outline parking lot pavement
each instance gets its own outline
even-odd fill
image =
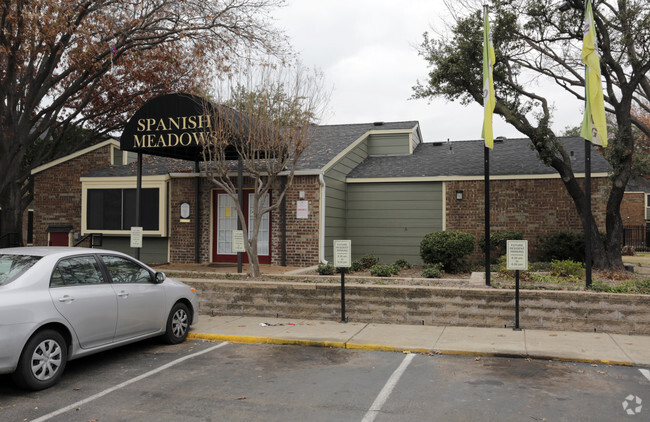
[[[487,420],[502,421],[539,420],[629,420],[623,404],[650,400],[650,374],[636,368],[610,365],[502,358],[394,353],[319,347],[300,347],[265,344],[259,345],[190,341],[174,346],[163,346],[152,340],[71,362],[61,382],[50,389],[35,393],[27,393],[12,387],[8,377],[0,378],[0,420],[5,421],[184,421],[354,421]]]

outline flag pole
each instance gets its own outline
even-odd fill
[[[484,5],[484,29],[483,52],[483,88],[484,110],[484,119],[482,132],[482,136],[484,140],[484,161],[485,211],[485,282],[487,286],[491,286],[490,231],[490,201],[489,158],[489,150],[493,148],[493,129],[492,125],[493,111],[495,107],[495,95],[493,83],[493,67],[495,60],[494,48],[492,42],[489,25],[488,12],[488,4]]]
[[[585,211],[586,221],[585,244],[585,259],[586,281],[586,286],[587,288],[591,287],[592,281],[592,258],[591,219],[591,148],[590,141],[585,139],[585,188],[586,202]]]
[[[491,257],[490,248],[491,244],[490,239],[490,189],[489,166],[489,150],[491,149],[484,145],[484,168],[485,202],[485,279],[486,286],[491,286],[491,262],[490,255]]]

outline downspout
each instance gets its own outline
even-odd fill
[[[326,190],[326,186],[324,178],[324,174],[319,172],[320,196],[319,211],[320,215],[319,232],[319,263],[327,264],[328,262],[325,258],[325,210]]]

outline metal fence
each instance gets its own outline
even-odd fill
[[[625,246],[632,246],[637,251],[650,251],[650,225],[640,225],[636,226],[625,226],[623,229],[623,235],[622,244]]]

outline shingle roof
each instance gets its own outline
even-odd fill
[[[476,176],[483,176],[483,140],[445,143],[422,143],[417,147],[412,155],[369,157],[347,176],[351,178]],[[315,133],[311,143],[300,158],[297,170],[320,170],[346,148],[370,130],[412,130],[419,124],[415,121],[396,122],[314,126]],[[490,175],[518,175],[551,174],[557,173],[553,168],[545,166],[537,157],[537,153],[531,149],[529,139],[509,139],[496,143],[490,154]],[[194,171],[194,163],[190,161],[145,155],[143,159],[143,175],[147,176],[174,173],[190,173]],[[562,138],[568,152],[573,152],[575,159],[573,164],[574,172],[579,173],[584,172],[584,139],[576,137]],[[136,163],[123,166],[113,166],[89,172],[85,177],[119,177],[136,175]],[[599,153],[593,151],[591,155],[592,159],[592,172],[608,172],[608,164]]]
[[[369,130],[408,130],[413,129],[418,125],[418,121],[406,121],[404,122],[395,122],[351,124],[314,126],[313,138],[310,144],[300,157],[297,168],[299,170],[319,170],[346,148]],[[143,175],[159,175],[171,173],[192,172],[194,168],[194,162],[161,157],[143,156]],[[94,171],[83,176],[87,177],[115,177],[132,176],[136,174],[136,163],[124,166],[114,166]],[[234,162],[232,170],[236,169]],[[200,168],[204,168],[203,163]]]
[[[629,180],[626,186],[626,192],[639,192],[650,193],[650,179],[642,177],[637,177]]]
[[[418,121],[407,121],[403,122],[368,123],[360,124],[352,124],[336,125],[316,126],[314,137],[309,147],[305,150],[300,159],[298,165],[298,169],[321,169],[346,148],[368,131],[373,130],[408,130],[413,129],[418,125]]]
[[[349,174],[347,178],[426,177],[467,176],[482,176],[484,172],[484,141],[478,140],[443,143],[425,143],[418,146],[412,155],[398,156],[369,157]],[[519,175],[554,174],[557,170],[546,166],[539,160],[536,152],[532,150],[530,140],[526,139],[508,139],[501,142],[495,142],[494,149],[490,151],[490,175]],[[575,173],[584,173],[584,139],[576,137],[562,138],[567,152],[574,152],[573,169]],[[591,160],[591,173],[608,172],[608,164],[600,154],[592,149]]]

